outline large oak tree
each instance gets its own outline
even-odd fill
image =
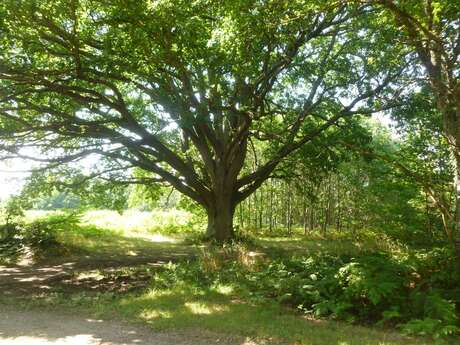
[[[166,182],[204,207],[208,216],[208,235],[222,241],[233,237],[233,216],[236,205],[257,189],[273,172],[283,159],[333,126],[346,126],[352,116],[371,113],[392,106],[396,100],[397,86],[393,81],[399,76],[406,60],[404,51],[387,44],[376,33],[374,14],[366,5],[343,5],[342,1],[269,0],[265,1],[159,0],[63,0],[51,1],[29,0],[3,0],[0,5],[0,141],[3,158],[20,157],[44,162],[42,168],[52,168],[96,153],[104,158],[91,176],[112,176],[140,183]],[[256,141],[265,141],[264,160],[243,170],[250,147]],[[142,170],[143,174],[131,175],[133,169]]]

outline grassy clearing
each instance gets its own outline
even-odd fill
[[[163,210],[159,209],[150,212],[134,210],[128,210],[121,213],[109,210],[93,210],[84,212],[80,218],[80,224],[84,226],[90,226],[102,229],[111,230],[126,236],[133,236],[147,234],[175,234],[182,235],[197,230],[199,226],[190,213],[182,210]],[[45,211],[33,210],[26,212],[26,221],[31,222],[49,217],[55,215],[63,214],[63,212],[55,211]]]
[[[56,308],[69,308],[107,318],[125,318],[129,320],[148,324],[155,329],[183,329],[192,328],[205,329],[221,333],[237,334],[263,340],[272,339],[293,344],[318,345],[391,345],[434,344],[430,337],[411,337],[404,336],[392,328],[365,327],[313,317],[285,305],[282,290],[258,273],[272,260],[312,255],[316,253],[353,256],[376,251],[383,251],[395,256],[407,256],[409,249],[388,239],[367,233],[351,238],[339,233],[330,232],[327,236],[318,234],[288,238],[264,237],[254,239],[249,246],[230,254],[227,249],[203,248],[198,262],[184,262],[154,269],[142,266],[114,270],[106,269],[79,271],[73,279],[93,287],[98,284],[98,289],[90,292],[80,289],[70,293],[54,290],[32,298],[24,296],[18,299],[23,307]],[[55,230],[56,238],[61,247],[67,248],[66,256],[58,256],[58,260],[80,259],[88,257],[96,264],[103,258],[123,258],[140,256],[149,254],[196,253],[196,248],[185,245],[180,237],[153,232],[159,227],[149,221],[156,217],[142,212],[130,212],[122,215],[109,211],[93,211],[84,214],[78,221],[61,223]],[[117,289],[107,292],[107,288],[118,281],[136,279],[139,275],[151,279],[146,289],[128,293],[120,293]],[[29,222],[52,217],[56,213],[30,212],[27,216]],[[226,263],[234,261],[243,266],[243,270],[226,271],[229,267]],[[250,287],[259,286],[258,277],[265,280],[265,290],[262,294]],[[172,214],[168,219],[176,226],[179,222],[177,214]],[[42,262],[53,262],[53,258],[49,251]],[[0,302],[17,305],[18,300],[5,299]],[[280,296],[271,295],[272,291],[280,290]]]
[[[33,253],[33,262],[40,264],[51,264],[69,260],[77,261],[81,259],[97,261],[103,259],[137,257],[161,256],[165,257],[190,256],[196,253],[194,246],[184,244],[185,235],[191,230],[183,231],[189,221],[189,214],[183,211],[158,211],[152,212],[130,211],[123,214],[113,211],[100,210],[86,212],[82,214],[72,214],[56,211],[26,211],[24,234],[29,235],[37,229],[45,229],[36,236],[46,236],[53,240],[51,245],[40,246],[26,251]],[[5,252],[5,254],[0,253],[0,264],[14,264],[21,261],[21,255],[13,255]],[[159,232],[159,228],[165,231]]]

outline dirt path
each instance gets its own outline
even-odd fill
[[[5,308],[0,305],[0,345],[164,345],[182,345],[215,344],[228,345],[232,344],[245,345],[254,345],[261,344],[248,339],[221,335],[208,332],[195,331],[179,332],[158,332],[146,327],[133,325],[118,321],[107,321],[87,318],[62,312],[20,311]]]
[[[126,256],[120,255],[108,256],[64,257],[43,263],[4,266],[0,266],[0,297],[12,295],[35,295],[52,291],[73,292],[77,290],[94,291],[109,291],[126,292],[133,289],[145,287],[151,277],[147,270],[131,275],[110,277],[110,273],[123,269],[134,269],[141,266],[152,270],[170,262],[187,259],[194,259],[195,251],[182,246],[173,246],[160,250],[153,248],[148,255]],[[83,279],[77,278],[80,273],[86,273],[98,271],[106,273],[107,277],[90,277]]]
[[[146,326],[134,325],[120,321],[97,320],[63,310],[44,311],[35,309],[29,310],[21,310],[14,308],[12,303],[0,304],[0,345],[167,345],[180,345],[219,344],[256,345],[269,344],[264,342],[256,342],[242,337],[223,335],[201,330],[173,332],[157,332]],[[147,285],[153,271],[167,262],[194,258],[194,252],[180,251],[165,253],[157,251],[148,256],[124,257],[83,257],[72,261],[62,258],[61,262],[33,265],[0,266],[0,297],[13,298],[20,296],[27,298],[53,291],[73,292],[77,290],[92,291],[106,291],[115,290],[124,292],[132,288],[141,288]],[[111,277],[91,277],[77,280],[78,274],[94,271],[110,272],[126,268],[132,269],[137,267],[143,267],[140,274],[131,274],[124,276],[118,273]]]

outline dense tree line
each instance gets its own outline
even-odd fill
[[[375,130],[373,143],[362,156],[361,151],[343,158],[334,169],[321,170],[316,166],[306,167],[294,176],[273,178],[268,181],[249,198],[239,205],[236,214],[239,227],[276,235],[302,232],[307,235],[311,232],[319,230],[325,233],[330,230],[357,232],[368,229],[379,230],[406,240],[413,240],[417,238],[436,240],[447,238],[442,225],[442,212],[424,189],[423,185],[404,170],[405,166],[399,167],[400,151],[409,152],[407,145],[392,137],[380,129]],[[302,166],[302,160],[293,164],[297,168]]]

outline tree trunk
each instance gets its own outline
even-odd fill
[[[262,229],[263,227],[263,218],[264,202],[263,193],[263,189],[260,189],[260,194],[259,213],[259,229]]]
[[[273,187],[274,186],[270,185],[269,200],[269,217],[268,215],[269,221],[269,232],[272,233],[273,229]]]
[[[233,219],[235,208],[235,204],[234,206],[230,198],[222,195],[217,197],[216,196],[215,204],[207,208],[208,225],[207,228],[207,237],[217,240],[219,242],[225,242],[231,240],[234,236]]]
[[[315,228],[315,214],[314,210],[313,205],[310,205],[310,222],[309,224],[310,228],[310,232],[313,232]]]
[[[455,209],[454,218],[454,231],[449,232],[448,235],[449,239],[458,252],[460,250],[456,242],[457,237],[460,233],[460,159],[459,154],[460,153],[456,152],[455,158],[455,165],[454,188]]]
[[[460,229],[460,154],[458,148],[460,141],[460,107],[455,107],[451,108],[449,105],[449,99],[444,99],[438,95],[438,106],[441,110],[443,114],[443,119],[444,131],[448,140],[450,151],[452,158],[452,162],[454,169],[454,177],[453,186],[454,202],[453,227],[451,222],[447,221],[447,226],[445,225],[446,234],[449,242],[458,253],[458,249],[456,243],[456,236],[458,236]]]

